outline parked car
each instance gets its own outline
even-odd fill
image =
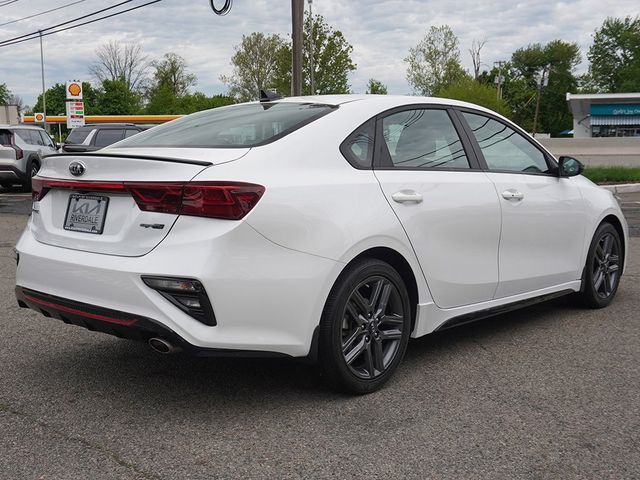
[[[126,123],[111,123],[109,124],[89,124],[81,127],[77,127],[72,130],[61,147],[62,152],[67,153],[89,152],[98,150],[121,140],[127,138],[145,130],[148,127]]]
[[[614,195],[580,175],[583,167],[575,158],[563,157],[557,160],[524,130],[494,112],[472,104],[438,98],[348,95],[291,98],[230,106],[196,113],[137,135],[99,152],[48,158],[34,181],[33,215],[17,246],[16,294],[20,305],[88,329],[144,341],[163,354],[182,349],[200,355],[277,355],[315,358],[331,384],[348,392],[365,393],[381,388],[401,362],[409,339],[560,295],[575,294],[589,307],[606,307],[614,298],[625,263],[629,229]]]
[[[38,171],[42,163],[43,157],[57,152],[55,144],[46,131],[40,127],[21,125],[0,125],[0,186],[7,187],[20,183],[27,191],[31,190],[31,179]]]

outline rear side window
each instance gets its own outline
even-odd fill
[[[141,132],[139,130],[131,129],[126,129],[125,132],[125,138],[127,138]]]
[[[228,106],[196,113],[156,127],[124,140],[118,147],[188,147],[213,148],[253,147],[276,140],[332,111],[335,107],[319,104],[303,103],[277,102],[275,103],[260,103]]]
[[[26,143],[30,145],[44,145],[38,131],[34,130],[29,130],[25,129],[23,130],[19,129],[14,132]]]
[[[93,129],[92,127],[80,127],[72,130],[66,139],[64,143],[73,144],[82,144],[89,134]]]
[[[360,169],[370,169],[372,165],[374,146],[375,119],[371,119],[359,127],[343,141],[339,148],[341,152],[353,167]]]
[[[95,139],[95,147],[104,147],[112,144],[122,139],[123,137],[123,129],[100,129],[96,132]]]
[[[0,145],[11,145],[12,143],[12,135],[10,131],[6,130],[0,130]]]
[[[423,169],[444,168],[466,169],[470,168],[463,146],[455,128],[446,110],[438,109],[414,109],[397,112],[382,119],[382,127],[385,150],[383,147],[379,165],[383,168],[393,167],[398,168]]]

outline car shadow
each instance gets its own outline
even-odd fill
[[[140,343],[78,330],[77,327],[67,326],[75,331],[73,335],[57,335],[66,341],[58,343],[58,349],[45,349],[27,365],[22,373],[26,382],[33,385],[42,385],[50,391],[56,391],[62,386],[69,392],[84,392],[79,398],[90,398],[97,395],[117,398],[118,403],[131,406],[142,405],[155,411],[184,411],[185,416],[195,408],[209,409],[214,405],[243,402],[253,399],[268,402],[281,400],[285,405],[294,398],[310,402],[331,400],[348,402],[356,398],[336,393],[329,389],[313,364],[299,359],[211,358],[199,358],[180,353],[171,355],[161,355]],[[451,353],[465,349],[470,337],[479,342],[497,335],[517,335],[522,328],[531,329],[553,320],[552,311],[573,308],[567,300],[558,299],[553,301],[440,332],[410,341],[405,361],[409,368],[402,369],[404,375],[411,375],[411,364],[430,365],[444,349]],[[378,393],[384,395],[385,389]]]

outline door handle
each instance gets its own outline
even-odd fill
[[[394,201],[400,203],[410,203],[408,202],[420,203],[424,200],[421,194],[416,192],[412,190],[403,190],[395,193],[391,196]]]
[[[509,200],[521,200],[524,198],[524,194],[521,192],[517,190],[513,189],[509,189],[502,192],[502,194],[503,198]]]

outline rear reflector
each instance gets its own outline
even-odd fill
[[[238,182],[103,182],[48,179],[36,176],[32,180],[32,201],[40,201],[50,189],[58,188],[92,192],[130,193],[141,210],[146,211],[203,217],[236,220],[242,219],[258,203],[266,188],[260,185]]]

